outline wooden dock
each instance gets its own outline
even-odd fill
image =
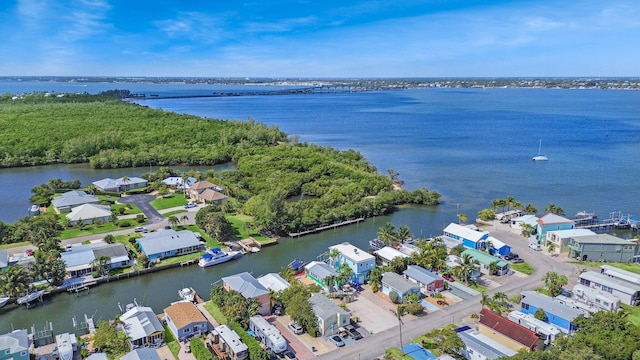
[[[194,259],[187,260],[180,262],[180,266],[186,266],[190,265],[197,264],[200,259],[201,258],[192,258]]]
[[[313,229],[300,232],[296,233],[289,233],[288,236],[291,237],[297,237],[314,233],[339,227],[356,223],[366,220],[362,217],[355,219],[347,220],[340,222],[328,225],[318,227]]]

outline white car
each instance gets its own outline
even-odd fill
[[[189,209],[187,208],[192,208],[197,206],[197,204],[193,203],[189,203],[185,205],[184,204],[184,208]]]
[[[293,322],[288,325],[288,327],[297,335],[301,334],[305,331],[304,330],[301,325],[298,324],[294,322]]]
[[[141,232],[145,233],[149,231],[144,227],[135,227],[134,230],[136,232]]]
[[[540,245],[536,243],[530,243],[529,246],[532,249],[537,251],[541,251],[542,249]]]

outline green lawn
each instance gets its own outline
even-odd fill
[[[206,241],[205,243],[207,247],[212,248],[225,246],[218,241],[212,238],[202,230],[195,225],[189,225],[187,226],[180,226],[177,228],[181,229],[185,229],[190,230],[190,231],[199,233],[203,239],[207,240]]]
[[[112,212],[116,214],[116,215],[120,215],[120,209],[123,208],[125,209],[123,215],[128,215],[141,214],[142,212],[136,205],[132,204],[112,204],[111,207]]]
[[[609,265],[617,268],[635,273],[640,275],[640,264],[634,263],[630,263],[608,262],[603,262],[588,261],[584,262],[572,262],[572,263],[581,265],[589,267],[599,268],[603,264]]]
[[[207,301],[204,305],[205,310],[207,310],[212,317],[219,323],[222,324],[226,324],[227,320],[218,307],[218,306],[211,301]]]
[[[22,242],[6,244],[0,244],[0,250],[9,249],[16,247],[31,245],[30,244],[28,241],[24,241]]]
[[[227,215],[225,216],[227,219],[236,230],[239,235],[239,239],[245,239],[251,237],[255,239],[259,242],[267,242],[271,240],[270,238],[261,235],[257,232],[249,229],[249,227],[245,225],[253,222],[253,218],[249,216],[242,214],[234,214],[232,215]]]
[[[529,264],[525,262],[521,263],[517,263],[509,265],[514,270],[522,273],[528,275],[530,275],[534,273],[534,268]]]
[[[182,213],[184,213],[189,212],[185,209],[180,209],[182,210],[176,210],[165,213],[162,214],[163,217],[167,218],[174,215]],[[177,217],[180,221],[181,216],[177,216]]]
[[[182,206],[188,203],[188,199],[182,194],[170,194],[163,197],[159,197],[149,203],[157,210],[161,210],[170,208],[175,207]]]
[[[172,264],[179,263],[183,261],[191,260],[195,258],[199,258],[205,253],[203,252],[197,252],[195,253],[187,254],[179,256],[169,258],[161,260],[158,266],[160,266]]]
[[[82,230],[78,227],[68,228],[62,231],[61,232],[59,237],[62,240],[88,235],[105,233],[114,231],[118,230],[127,229],[118,226],[111,223],[106,223],[99,225],[89,225],[85,226]],[[133,225],[136,221],[132,219],[130,223]]]

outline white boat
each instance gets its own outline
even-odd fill
[[[196,293],[194,289],[189,287],[185,287],[187,288],[183,288],[178,291],[180,298],[187,301],[194,302]]]
[[[218,248],[212,248],[207,251],[202,257],[197,264],[201,267],[206,267],[215,265],[232,260],[238,258],[243,255],[241,251],[230,251],[226,252]]]
[[[17,299],[17,304],[28,304],[33,301],[39,298],[43,295],[45,291],[43,290],[39,290],[32,293],[28,293],[25,295]]]
[[[0,308],[7,304],[10,299],[10,297],[0,297]]]
[[[77,343],[77,341],[74,334],[64,333],[62,334],[56,335],[56,342],[58,354],[60,360],[73,360],[74,356],[74,343]]]
[[[546,156],[541,153],[541,142],[542,140],[540,138],[539,147],[538,155],[535,156],[531,159],[534,161],[547,161],[548,159]]]

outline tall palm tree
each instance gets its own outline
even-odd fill
[[[6,294],[7,296],[16,297],[28,290],[30,280],[30,275],[24,267],[20,266],[10,266],[0,272],[0,293]]]
[[[168,219],[168,221],[172,228],[175,228],[179,222],[179,221],[177,217],[172,215]]]
[[[185,199],[187,196],[187,190],[188,186],[189,176],[187,173],[183,173],[181,177],[182,183],[182,188]]]
[[[530,203],[525,206],[524,211],[529,214],[533,214],[534,215],[538,213],[538,210]]]
[[[464,224],[466,223],[468,219],[466,214],[462,213],[460,213],[456,215],[458,219],[459,223],[460,224]]]
[[[535,228],[530,224],[522,224],[521,227],[521,235],[526,238],[528,238],[535,232]]]
[[[387,245],[391,245],[397,239],[397,235],[395,229],[395,227],[389,222],[387,222],[383,227],[379,228],[377,235],[377,238]]]
[[[127,191],[127,184],[130,180],[131,179],[127,176],[124,176],[122,179],[124,191]]]
[[[509,195],[505,200],[506,200],[507,210],[510,210],[513,205],[515,202],[516,201],[515,198]]]
[[[414,237],[407,225],[403,225],[398,228],[398,229],[396,233],[396,239],[403,243],[407,240]]]
[[[474,259],[471,255],[467,254],[462,254],[460,266],[456,267],[456,271],[459,278],[468,284],[471,277],[471,273],[476,269],[479,264],[478,260]]]
[[[340,252],[336,249],[330,249],[330,250],[325,253],[325,254],[329,261],[329,265],[335,267],[334,263],[335,263],[337,257],[339,256]]]
[[[181,222],[186,225],[189,220],[189,217],[187,215],[183,215],[180,219]]]

